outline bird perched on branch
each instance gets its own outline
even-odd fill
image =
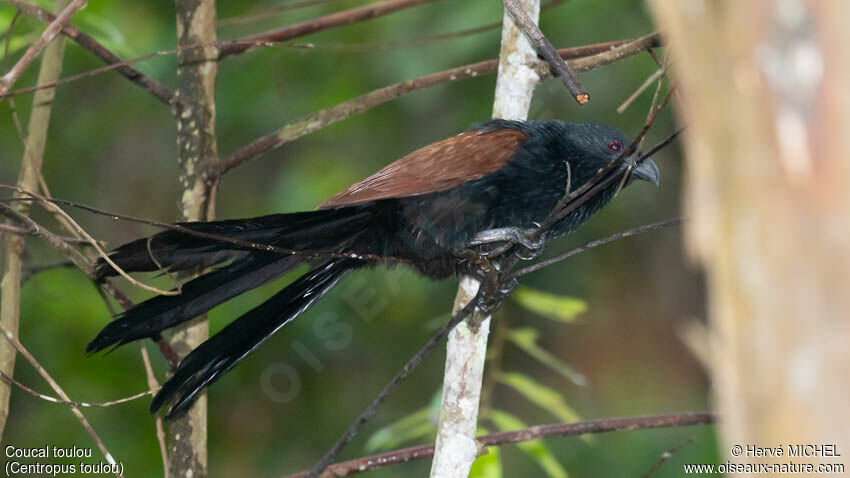
[[[457,251],[498,240],[538,250],[549,239],[571,232],[613,198],[622,181],[613,182],[543,232],[536,230],[568,192],[588,185],[607,167],[627,180],[642,179],[657,185],[661,176],[651,158],[635,164],[637,153],[615,165],[630,144],[626,135],[604,124],[579,124],[560,121],[521,121],[493,120],[478,125],[465,132],[414,151],[329,199],[315,211],[280,214],[244,219],[183,223],[178,230],[172,229],[120,246],[108,256],[125,272],[196,269],[225,264],[183,284],[179,295],[159,295],[136,305],[110,322],[86,348],[91,353],[155,335],[193,318],[234,297],[277,278],[306,262],[313,268],[260,305],[241,316],[189,353],[152,401],[152,412],[171,402],[169,417],[188,409],[199,394],[327,292],[350,271],[379,264],[407,264],[429,278],[438,279],[469,272],[470,263]],[[96,264],[99,278],[116,275],[116,271],[102,259]]]

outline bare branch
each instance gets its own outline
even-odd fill
[[[163,478],[169,478],[170,470],[166,442],[166,434],[164,428],[162,416],[156,415],[155,420],[156,435],[160,450],[161,457],[163,465]],[[140,351],[146,374],[147,383],[150,391],[154,393],[159,390],[160,386],[154,374],[147,349],[143,342],[140,346]]]
[[[318,477],[336,458],[341,451],[356,435],[367,421],[372,418],[378,409],[395,390],[421,363],[446,336],[479,305],[484,295],[480,288],[478,294],[450,319],[447,324],[436,333],[429,340],[401,369],[346,430],[330,449],[311,469],[303,475],[312,478]]]
[[[253,35],[233,41],[220,43],[219,60],[235,54],[242,53],[255,47],[282,42],[338,26],[351,24],[368,20],[389,14],[404,9],[436,1],[437,0],[388,0],[371,3],[365,6],[339,12],[285,27]]]
[[[142,289],[162,295],[179,295],[181,292],[179,288],[175,291],[166,291],[140,282],[133,278],[125,271],[118,266],[103,249],[95,239],[91,236],[80,226],[71,217],[55,204],[48,199],[38,194],[19,188],[0,184],[0,188],[13,190],[19,193],[28,195],[39,202],[45,209],[61,216],[95,249],[100,257],[104,260],[117,272],[125,279],[133,285]]]
[[[72,0],[60,13],[45,29],[39,38],[30,46],[19,60],[0,80],[0,98],[11,88],[20,76],[43,50],[47,45],[62,29],[70,20],[74,13],[75,13],[86,4],[87,0]]]
[[[17,219],[25,222],[34,231],[36,236],[44,240],[47,244],[63,253],[68,258],[91,279],[95,278],[94,266],[91,260],[57,236],[46,229],[37,225],[34,221],[11,210],[0,202],[0,209],[6,214],[12,213]],[[134,304],[116,287],[107,279],[97,284],[100,287],[116,300],[125,309],[131,308]],[[176,369],[179,362],[177,354],[169,344],[158,335],[151,338],[156,342],[162,354],[169,363],[172,370]],[[0,185],[0,188],[15,190],[23,194],[29,194],[28,191],[12,186]],[[62,202],[59,200],[44,198],[49,202]]]
[[[649,478],[668,460],[678,451],[694,442],[694,438],[691,437],[686,440],[678,445],[672,448],[665,451],[653,465],[641,478]]]
[[[289,124],[268,135],[263,136],[240,148],[220,161],[209,173],[213,177],[222,175],[242,164],[292,141],[354,115],[358,114],[411,92],[449,82],[461,80],[495,72],[499,61],[495,59],[459,67],[384,87],[346,101],[335,106],[312,113]],[[576,58],[569,63],[575,71],[586,71],[615,62],[661,44],[658,34],[651,34],[637,39],[602,43],[558,50],[559,55],[566,59]],[[548,65],[544,62],[538,62],[538,73],[542,77],[550,75]]]
[[[517,25],[539,54],[544,57],[551,67],[557,74],[578,103],[582,105],[590,101],[590,97],[576,76],[543,33],[532,18],[526,13],[516,0],[503,0],[505,8],[511,15]]]
[[[0,331],[3,335],[22,357],[24,357],[51,387],[61,400],[69,403],[70,409],[80,422],[84,428],[91,437],[108,462],[114,465],[116,461],[107,448],[99,436],[79,409],[70,398],[53,378],[30,353],[11,332],[0,326]],[[115,476],[121,476],[117,472]]]
[[[651,75],[620,105],[616,110],[618,113],[622,114],[640,95],[644,91],[654,82],[658,81],[664,73],[664,69],[660,68]]]
[[[218,21],[218,26],[227,26],[237,24],[243,24],[265,19],[271,16],[279,13],[330,2],[336,0],[300,0],[271,6],[261,9],[257,9],[252,13],[248,13],[244,15],[225,18]]]
[[[116,405],[130,402],[143,397],[155,394],[157,390],[149,390],[132,395],[127,397],[105,402],[90,402],[70,401],[43,394],[0,372],[0,380],[10,385],[14,385],[25,392],[35,397],[48,402],[59,404],[69,405],[80,408],[104,408]]]
[[[34,96],[33,103],[28,125],[28,132],[24,140],[24,151],[17,182],[18,186],[25,188],[37,188],[43,161],[45,147],[52,108],[53,91],[48,91]],[[22,277],[23,253],[25,240],[23,236],[16,236],[4,241],[3,249],[4,261],[0,283],[0,325],[15,336],[18,332],[20,317],[20,297]],[[39,70],[37,82],[49,82],[58,77],[61,71],[64,54],[64,42],[60,40],[47,46]],[[34,234],[38,232],[38,226],[28,217],[30,206],[23,203],[14,205],[10,208],[0,203],[0,210],[25,225],[27,230]],[[14,373],[16,351],[5,342],[0,342],[0,371],[11,377]],[[0,437],[5,427],[9,409],[10,387],[0,387]],[[57,0],[56,5],[57,10],[67,6],[68,2],[64,0]],[[0,82],[3,89],[12,85],[8,83]],[[17,113],[12,114],[17,124]]]
[[[498,446],[554,437],[577,436],[587,434],[597,434],[617,431],[680,427],[715,424],[718,417],[711,412],[684,412],[672,414],[593,420],[569,424],[561,424],[539,425],[520,430],[490,434],[476,438],[481,447]],[[327,470],[329,476],[343,477],[412,461],[426,459],[434,455],[434,445],[421,445],[342,462],[329,466]],[[306,478],[308,471],[288,475],[284,478]]]
[[[684,220],[680,218],[650,223],[623,231],[598,239],[594,240],[556,256],[515,271],[512,276],[516,278],[545,268],[593,248],[601,246],[618,240],[656,230],[680,225]]]
[[[118,65],[111,69],[116,69],[121,75],[149,92],[156,98],[166,105],[171,104],[173,93],[160,83],[150,78],[139,71],[131,67],[93,38],[70,25],[65,24],[60,32],[66,36],[72,39],[82,47],[111,65]],[[21,0],[0,0],[10,4],[23,13],[44,23],[52,23],[56,17],[49,12],[37,6]]]
[[[179,214],[184,221],[209,221],[214,219],[218,181],[214,178],[210,180],[200,173],[218,161],[216,126],[215,88],[219,51],[217,47],[216,18],[216,0],[175,0],[177,22],[176,35],[179,49],[177,71],[179,100],[175,102],[176,135],[178,150],[180,195]],[[171,421],[167,427],[170,475],[175,477],[208,476],[207,452],[207,397],[204,391],[188,411]],[[201,314],[197,319],[175,326],[169,343],[184,357],[209,338],[209,326],[206,314]],[[187,271],[183,277],[200,271]]]

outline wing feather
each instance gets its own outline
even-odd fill
[[[394,162],[372,175],[342,191],[321,205],[319,209],[348,205],[380,199],[415,196],[446,190],[497,171],[505,165],[528,137],[524,132],[514,129],[489,129],[468,131],[419,149]]]

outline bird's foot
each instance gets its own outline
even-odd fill
[[[481,256],[492,257],[500,255],[506,252],[514,245],[520,246],[525,250],[515,252],[520,259],[529,260],[536,258],[543,252],[545,241],[535,237],[537,230],[532,228],[527,229],[515,227],[508,227],[504,228],[498,228],[481,231],[469,242],[468,246],[479,246],[497,243],[503,243],[493,248],[481,252]]]

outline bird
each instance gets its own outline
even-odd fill
[[[601,123],[573,123],[560,120],[520,121],[496,119],[476,124],[468,130],[416,150],[335,195],[314,210],[241,219],[177,223],[178,227],[127,243],[109,253],[109,259],[126,272],[209,270],[181,285],[179,295],[156,295],[119,314],[86,346],[88,355],[152,336],[190,320],[239,295],[271,281],[306,263],[312,268],[257,307],[240,316],[186,355],[153,399],[150,407],[152,414],[169,403],[168,419],[186,411],[203,391],[327,293],[351,271],[378,265],[407,265],[429,279],[438,280],[469,272],[469,262],[456,252],[500,241],[537,249],[550,240],[573,231],[614,197],[623,184],[613,183],[548,228],[535,242],[534,232],[570,190],[588,186],[606,166],[627,177],[626,186],[638,178],[658,186],[661,174],[650,157],[638,162],[639,150],[621,161],[631,140],[617,128]],[[103,280],[118,273],[103,257],[95,267],[96,279]]]

